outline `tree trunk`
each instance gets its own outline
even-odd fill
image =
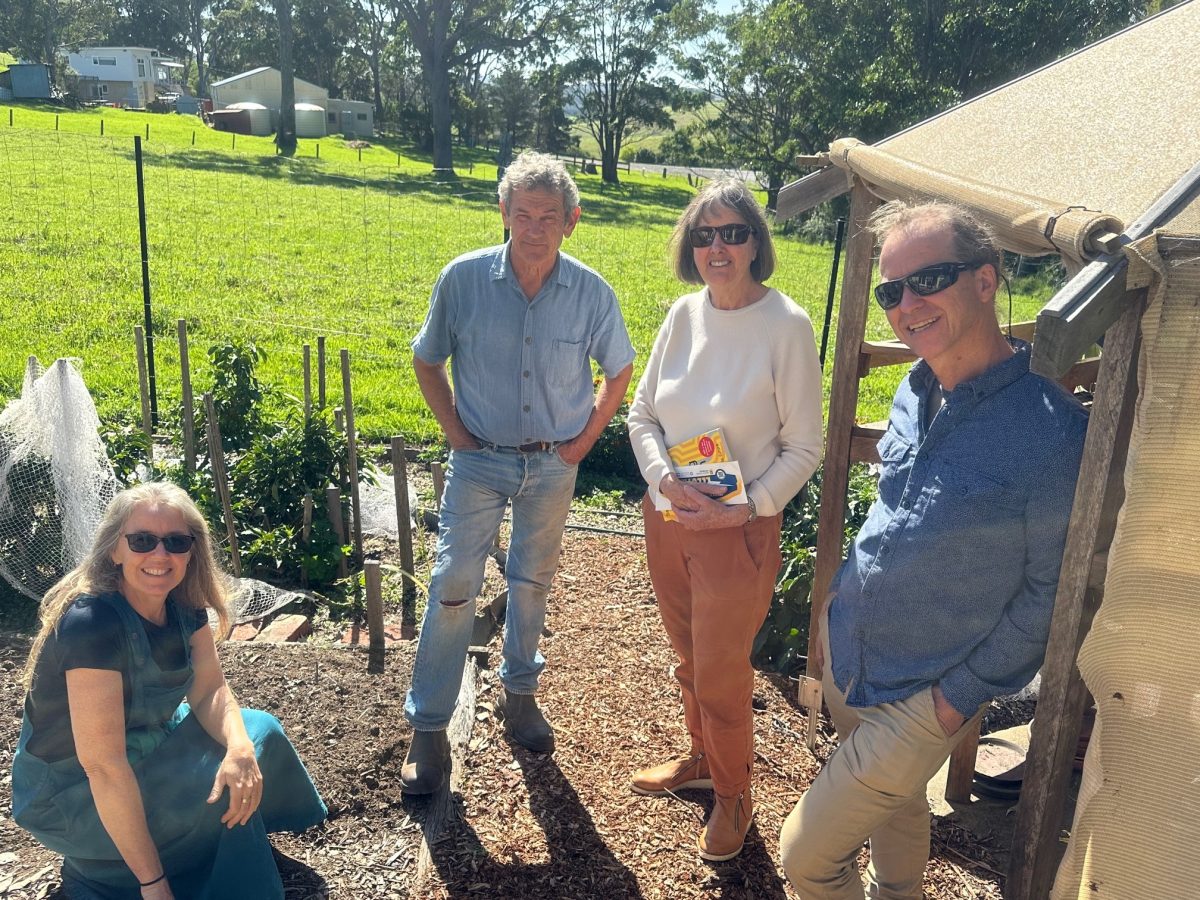
[[[603,182],[615,185],[619,183],[618,169],[619,153],[619,145],[616,134],[610,129],[604,136],[601,146],[601,176]]]
[[[435,172],[440,171],[452,172],[453,162],[451,123],[450,75],[442,60],[441,46],[436,46],[427,74],[430,88],[430,110],[433,135],[433,167]]]
[[[279,66],[281,74],[281,103],[279,124],[276,134],[276,144],[281,154],[289,157],[295,154],[297,143],[295,129],[295,98],[294,69],[292,49],[293,38],[291,14],[291,0],[274,0],[279,24],[279,45],[280,53]]]

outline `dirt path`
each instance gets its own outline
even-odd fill
[[[222,652],[229,677],[244,704],[266,709],[282,719],[331,809],[329,822],[300,836],[275,836],[288,898],[518,898],[524,900],[575,898],[795,898],[778,867],[779,824],[820,767],[802,743],[803,718],[789,683],[759,675],[756,684],[756,820],[745,852],[731,863],[710,865],[697,859],[695,839],[711,798],[691,792],[680,799],[636,797],[627,786],[632,769],[667,758],[687,746],[671,667],[673,660],[653,603],[640,539],[575,532],[568,534],[542,649],[549,660],[540,697],[559,734],[554,756],[532,755],[506,741],[492,710],[498,690],[493,668],[482,670],[470,747],[448,825],[420,865],[429,801],[401,798],[397,775],[411,734],[401,712],[414,648],[400,645],[390,650],[384,675],[368,674],[365,652],[309,645],[226,645]],[[11,822],[8,774],[20,724],[19,670],[29,641],[0,634],[0,898],[58,898],[57,857],[39,847]],[[928,898],[1000,898],[993,847],[979,844],[951,822],[935,820],[934,857],[925,880]],[[826,733],[817,752],[822,759],[833,748]],[[493,641],[489,659],[497,664],[500,652]]]

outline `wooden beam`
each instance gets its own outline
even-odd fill
[[[1099,565],[1097,557],[1109,548],[1124,494],[1123,476],[1137,395],[1137,361],[1140,348],[1140,318],[1147,294],[1143,289],[1123,304],[1124,312],[1107,333],[1063,559],[1039,695],[1037,723],[1032,731],[1004,895],[1009,900],[1043,900],[1049,893],[1061,853],[1059,835],[1067,788],[1077,747],[1081,717],[1088,694],[1075,664],[1078,652],[1103,594],[1092,583]]]
[[[1087,265],[1056,294],[1038,316],[1038,341],[1031,360],[1031,370],[1057,379],[1117,320],[1124,310],[1122,303],[1129,300],[1126,290],[1127,260],[1123,253],[1114,252]],[[1171,219],[1200,195],[1200,163],[1196,163],[1114,242],[1109,240],[1106,245],[1125,244],[1140,239]]]
[[[835,166],[828,166],[783,187],[779,193],[776,205],[776,221],[784,221],[851,190],[847,172]]]
[[[819,153],[817,154],[802,154],[798,155],[793,158],[794,163],[799,167],[824,167],[830,164],[829,153]]]
[[[865,334],[875,240],[866,227],[867,219],[881,202],[860,182],[856,182],[851,197],[846,258],[832,377],[820,502],[817,552],[812,587],[807,676],[819,678],[821,673],[813,664],[816,634],[833,574],[841,563],[852,435],[858,399],[858,352]],[[820,714],[818,709],[809,711],[810,717]]]
[[[877,448],[878,442],[886,431],[887,421],[862,425],[856,425],[851,429],[850,462],[881,463]]]

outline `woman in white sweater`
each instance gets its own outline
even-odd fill
[[[689,204],[676,226],[671,244],[675,272],[682,282],[705,285],[703,290],[681,297],[671,309],[657,337],[628,416],[632,445],[649,488],[643,503],[649,569],[664,624],[680,662],[676,668],[691,745],[687,755],[634,773],[633,790],[652,796],[686,788],[712,787],[716,803],[697,841],[701,857],[718,862],[740,853],[753,815],[750,786],[753,757],[752,670],[749,659],[752,642],[768,611],[781,558],[779,546],[781,512],[817,467],[821,445],[821,376],[810,319],[790,298],[764,284],[775,268],[775,255],[766,219],[754,197],[740,180],[711,181]],[[739,462],[747,503],[723,503],[713,499],[729,489],[678,479],[667,449],[720,427],[729,459]],[[667,500],[676,520],[667,522],[656,506]]]

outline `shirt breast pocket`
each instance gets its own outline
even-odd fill
[[[550,384],[562,387],[571,387],[576,384],[586,365],[586,343],[582,341],[576,342],[555,339],[552,344],[547,369],[547,379]]]
[[[887,431],[877,444],[877,450],[882,463],[878,488],[881,499],[890,507],[894,508],[899,499],[899,493],[902,492],[908,476],[909,458],[913,451],[913,446],[891,431]]]
[[[1024,492],[1017,486],[1012,485],[996,475],[950,461],[944,461],[940,477],[941,489],[948,499],[964,503],[976,511],[990,509],[1012,513],[1023,511],[1025,501]]]

